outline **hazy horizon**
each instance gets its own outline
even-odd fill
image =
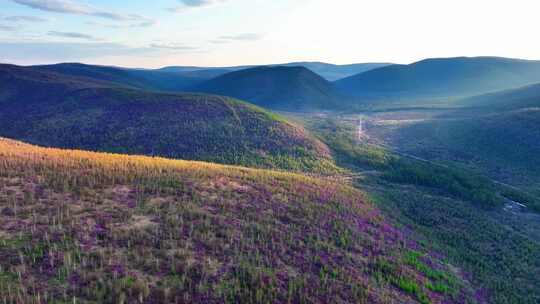
[[[375,62],[412,63],[426,58],[490,56],[529,59],[538,59],[539,44],[531,40],[540,24],[535,15],[539,5],[531,0],[505,1],[443,1],[435,3],[429,1],[415,0],[403,3],[390,0],[378,1],[360,1],[345,0],[331,3],[323,0],[276,1],[220,0],[157,0],[150,5],[144,1],[71,0],[3,0],[0,18],[0,62],[25,65],[73,62],[130,67],[153,68],[175,65],[214,66],[258,65],[304,61],[315,61],[341,64]]]
[[[80,64],[102,66],[118,67],[119,68],[135,69],[139,68],[144,69],[157,69],[177,66],[199,68],[216,68],[247,67],[254,66],[252,67],[272,65],[282,65],[294,63],[317,63],[337,65],[338,66],[343,65],[366,64],[380,63],[395,64],[410,64],[430,59],[440,59],[463,58],[501,58],[531,61],[540,61],[540,59],[534,59],[514,58],[498,56],[464,56],[442,57],[433,57],[423,58],[416,61],[403,63],[395,62],[372,61],[368,62],[335,63],[327,61],[314,61],[304,60],[280,62],[276,62],[248,64],[220,65],[214,65],[210,66],[185,64],[187,65],[171,65],[146,67],[110,64],[103,64],[91,62],[85,62],[84,60],[78,61],[64,61],[24,64],[20,64],[12,62],[8,62],[0,61],[0,64],[10,64],[22,66],[35,66],[44,65],[67,64]]]

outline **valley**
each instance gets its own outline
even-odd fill
[[[536,193],[540,189],[539,176],[535,166],[530,163],[536,161],[535,157],[531,157],[535,152],[536,130],[533,126],[538,112],[533,108],[528,108],[515,111],[496,113],[487,113],[477,110],[445,110],[384,112],[370,115],[365,124],[371,143],[382,145],[402,154],[416,157],[425,161],[431,161],[443,165],[467,168],[490,177],[496,182]],[[497,137],[492,137],[493,130],[497,130]]]
[[[488,179],[482,180],[479,174],[463,164],[440,159],[427,159],[414,155],[415,151],[400,152],[400,148],[395,146],[384,136],[400,126],[433,120],[444,111],[400,111],[395,112],[347,114],[330,114],[314,117],[305,114],[295,116],[332,148],[338,164],[352,170],[353,185],[365,191],[389,218],[425,237],[424,241],[447,255],[450,260],[464,266],[478,284],[492,291],[485,294],[495,303],[536,303],[538,299],[537,275],[540,271],[540,215],[537,208],[537,198],[528,198],[532,204],[524,209],[507,197],[516,188]],[[357,137],[360,128],[359,121],[366,136]],[[513,282],[517,280],[523,283],[518,289]],[[483,196],[487,193],[498,193],[494,196]]]

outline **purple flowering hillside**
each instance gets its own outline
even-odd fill
[[[474,292],[457,268],[442,263],[440,256],[425,252],[410,238],[387,222],[373,205],[365,201],[362,193],[348,186],[292,174],[205,163],[37,147],[10,140],[0,139],[0,295],[1,303],[465,303]]]

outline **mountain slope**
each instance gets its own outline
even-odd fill
[[[38,69],[9,66],[0,66],[0,84],[1,88],[0,103],[0,135],[43,145],[134,154],[156,155],[177,158],[220,162],[230,164],[322,172],[335,170],[328,148],[299,127],[291,124],[279,117],[247,103],[228,98],[199,94],[152,93],[130,89],[111,87],[106,83],[95,83],[90,80],[42,71]]]
[[[193,88],[194,91],[204,92],[229,96],[245,100],[266,108],[284,110],[301,110],[330,108],[338,106],[340,100],[338,92],[334,89],[333,85],[321,77],[304,67],[258,67],[229,73],[203,83]]]
[[[414,154],[419,154],[431,159],[450,159],[454,161],[479,170],[498,180],[518,186],[528,188],[540,195],[540,125],[540,85],[536,84],[519,88],[465,98],[455,103],[463,109],[443,113],[425,121],[420,121],[401,128],[396,128],[389,138],[394,144]]]
[[[507,110],[534,107],[540,107],[540,84],[535,84],[515,89],[506,90],[493,93],[470,97],[459,101],[459,105],[474,107],[481,107],[487,110]]]
[[[206,77],[203,75],[193,75],[155,70],[133,69],[129,69],[114,67],[91,65],[76,63],[63,63],[54,65],[34,66],[37,69],[54,72],[66,75],[90,78],[95,80],[112,82],[135,88],[164,91],[181,91],[200,82],[211,78],[213,75]]]
[[[540,198],[540,120],[540,108],[507,109],[490,107],[470,109],[440,114],[432,118],[411,120],[403,123],[396,123],[394,119],[391,125],[379,124],[371,129],[374,134],[380,133],[374,137],[384,138],[385,142],[403,152],[438,162],[455,164],[476,170],[487,175],[496,180],[520,187],[536,193]]]
[[[369,98],[401,98],[452,97],[472,95],[522,86],[540,81],[540,61],[531,61],[492,57],[460,57],[454,58],[428,59],[408,65],[392,65],[373,70],[343,79],[336,82],[336,86],[349,94]]]
[[[442,262],[439,256],[425,252],[403,233],[390,225],[371,204],[365,202],[361,193],[352,188],[297,175],[195,162],[42,148],[0,139],[0,223],[1,257],[0,296],[4,302],[170,303],[430,303],[473,303],[472,290],[456,269]]]

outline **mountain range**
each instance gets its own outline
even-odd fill
[[[365,63],[353,64],[339,65],[320,62],[292,62],[290,63],[265,65],[268,67],[284,66],[285,67],[304,67],[318,74],[322,77],[329,81],[335,81],[350,76],[361,73],[384,66],[391,65],[390,63]],[[257,66],[252,65],[250,66],[218,67],[210,67],[178,66],[166,67],[159,69],[159,71],[176,72],[188,73],[192,72],[196,74],[198,72],[202,74],[211,75],[215,77],[231,72],[257,67]]]
[[[375,103],[379,105],[391,105],[395,101],[406,101],[414,106],[415,100],[431,100],[433,104],[508,89],[513,89],[540,82],[540,61],[531,61],[493,57],[457,57],[428,59],[407,65],[374,63],[370,64],[336,65],[314,62],[302,62],[263,66],[209,67],[172,66],[154,70],[142,69],[132,69],[71,63],[34,67],[41,70],[51,71],[66,75],[86,77],[99,81],[113,82],[123,86],[145,90],[179,92],[207,92],[239,98],[268,108],[288,111],[293,110],[319,109],[323,110],[355,108]]]
[[[366,99],[398,99],[462,97],[517,87],[529,84],[540,82],[540,61],[532,61],[493,57],[459,57],[455,58],[426,59],[409,65],[392,65],[372,70],[339,80],[335,84],[345,94],[362,97]]]

